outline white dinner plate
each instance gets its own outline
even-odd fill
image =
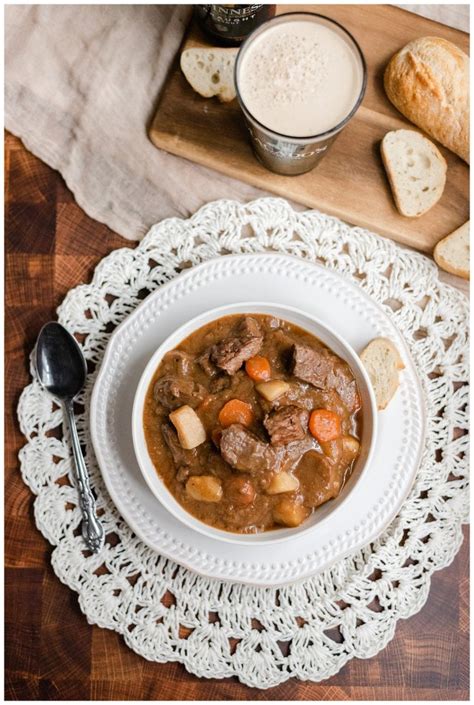
[[[94,387],[91,404],[91,433],[95,451],[107,488],[121,515],[140,538],[156,551],[205,576],[256,585],[277,586],[314,575],[332,563],[374,540],[393,519],[411,488],[420,462],[424,436],[424,407],[422,390],[409,352],[401,335],[380,306],[349,280],[320,266],[287,255],[262,254],[220,257],[187,270],[146,298],[112,334]],[[194,531],[174,517],[152,493],[142,475],[133,450],[131,419],[134,395],[145,366],[160,344],[177,328],[195,316],[217,306],[247,301],[278,303],[306,311],[334,330],[359,353],[373,337],[383,336],[393,339],[405,363],[397,392],[386,410],[379,412],[377,437],[372,461],[357,481],[345,501],[310,531],[273,545],[230,544]]]

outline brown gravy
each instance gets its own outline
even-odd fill
[[[289,322],[266,315],[244,314],[224,317],[206,325],[189,336],[174,350],[166,354],[157,369],[146,395],[143,420],[148,452],[159,475],[175,498],[185,509],[200,520],[217,528],[240,533],[252,533],[299,524],[319,506],[338,495],[351,472],[359,451],[362,412],[356,383],[350,367],[314,336]],[[271,369],[271,378],[287,382],[289,386],[286,392],[273,401],[264,399],[240,360],[258,347],[257,356],[266,358]],[[182,449],[169,413],[184,405],[192,407],[204,427],[206,440],[193,449]],[[327,410],[338,415],[340,426],[340,434],[330,440],[318,440],[307,428],[313,410]],[[218,416],[226,402],[236,399],[243,401],[251,408],[252,420],[243,425],[237,422],[224,430]],[[211,501],[197,499],[187,486],[190,479],[198,477],[214,478],[212,488],[220,487],[220,497]],[[283,472],[290,477],[293,490],[271,494],[275,477]]]

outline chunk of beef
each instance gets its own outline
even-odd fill
[[[231,375],[238,371],[244,362],[257,354],[261,346],[261,339],[253,338],[246,340],[236,337],[234,338],[229,338],[215,346],[212,353],[212,358],[216,365]]]
[[[294,375],[303,381],[307,382],[320,389],[323,389],[328,386],[327,381],[332,372],[332,364],[333,362],[331,353],[325,348],[316,349],[311,347],[299,344],[294,344],[292,351],[292,358],[290,363],[291,371]]]
[[[221,374],[210,381],[209,385],[209,389],[211,393],[215,394],[227,389],[231,388],[231,381],[230,377],[226,374]]]
[[[356,382],[351,372],[349,367],[346,363],[342,363],[341,365],[335,368],[332,382],[332,386],[338,394],[350,413],[354,413],[361,408],[361,403]]]
[[[309,412],[294,405],[287,405],[279,408],[265,416],[263,423],[271,438],[271,444],[276,445],[287,444],[293,441],[301,440],[305,438],[309,417]]]
[[[197,360],[200,365],[206,374],[211,378],[217,375],[220,371],[218,367],[211,361],[211,357],[212,347],[205,351],[199,356]]]
[[[326,348],[322,347],[318,349],[296,343],[293,347],[290,366],[292,373],[301,380],[309,383],[319,389],[333,389],[337,392],[351,414],[361,407],[356,383],[349,367],[345,362],[332,353]]]
[[[198,450],[196,449],[187,450],[182,448],[179,442],[176,431],[168,424],[164,423],[161,427],[162,435],[172,457],[174,464],[179,471],[182,467],[189,468],[198,463]]]
[[[218,367],[231,375],[235,374],[240,368],[244,362],[258,353],[263,343],[263,336],[260,328],[256,320],[250,317],[245,317],[235,330],[232,335],[226,338],[212,347],[210,353],[210,361]]]
[[[205,388],[190,377],[179,377],[165,376],[157,380],[154,387],[154,398],[157,403],[162,405],[168,409],[173,410],[185,405],[195,408],[202,402],[207,393]]]
[[[236,331],[238,335],[245,337],[263,337],[260,326],[257,320],[249,316],[245,316],[243,320],[238,323]]]
[[[293,468],[300,460],[305,453],[313,447],[313,442],[308,435],[303,440],[291,442],[285,446],[273,446],[261,440],[241,424],[234,424],[223,430],[220,442],[220,449],[222,457],[227,463],[237,470],[244,471],[254,474],[266,475],[270,479],[271,473]]]
[[[173,373],[179,376],[186,376],[192,373],[194,364],[194,359],[192,355],[183,351],[177,350],[170,350],[163,356],[163,360],[168,364],[171,363],[173,367]]]
[[[262,441],[241,424],[233,424],[223,430],[220,442],[220,448],[221,454],[224,460],[235,469],[252,473],[259,472],[267,472],[275,469],[278,457],[276,452],[269,444]]]

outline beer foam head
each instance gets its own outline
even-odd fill
[[[362,87],[363,71],[361,60],[353,48],[342,35],[326,24],[317,21],[317,15],[309,19],[290,19],[279,24],[270,25],[245,47],[238,73],[238,88],[243,103],[254,118],[270,129],[286,135],[300,137],[315,135],[332,129],[348,115],[356,103]]]

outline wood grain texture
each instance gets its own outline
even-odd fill
[[[24,442],[16,418],[16,407],[21,390],[29,381],[28,358],[42,323],[54,317],[54,311],[70,287],[90,280],[95,265],[114,248],[131,244],[87,216],[76,205],[60,176],[26,151],[16,138],[6,135],[6,233],[7,285],[6,298],[5,505],[6,509],[5,552],[6,609],[5,614],[6,655],[5,692],[7,700],[321,700],[468,700],[469,589],[468,582],[468,528],[462,549],[450,567],[434,575],[429,599],[422,611],[411,619],[399,622],[395,638],[382,653],[373,659],[351,661],[340,673],[319,685],[293,680],[267,691],[247,688],[235,679],[203,681],[187,673],[179,663],[159,664],[146,661],[127,648],[118,634],[88,624],[78,605],[77,596],[56,578],[50,566],[50,546],[35,528],[33,513],[33,496],[20,478],[17,454]]]
[[[417,129],[391,105],[383,90],[383,71],[393,53],[414,38],[425,35],[441,36],[453,42],[467,53],[469,44],[468,35],[392,6],[379,5],[279,5],[277,13],[292,12],[301,9],[324,14],[340,22],[354,34],[364,51],[369,71],[367,91],[362,106],[353,120],[339,136],[323,160],[312,172],[294,177],[276,175],[265,169],[253,156],[247,134],[237,101],[223,105],[216,99],[203,99],[188,85],[176,60],[149,131],[150,138],[156,146],[302,204],[337,216],[350,223],[368,228],[425,252],[431,252],[437,241],[466,221],[469,216],[469,169],[463,161],[445,149],[440,148],[448,163],[447,183],[443,196],[433,209],[420,218],[405,218],[396,210],[380,156],[379,142],[388,130],[403,128]],[[184,46],[206,45],[206,40],[193,25]]]

